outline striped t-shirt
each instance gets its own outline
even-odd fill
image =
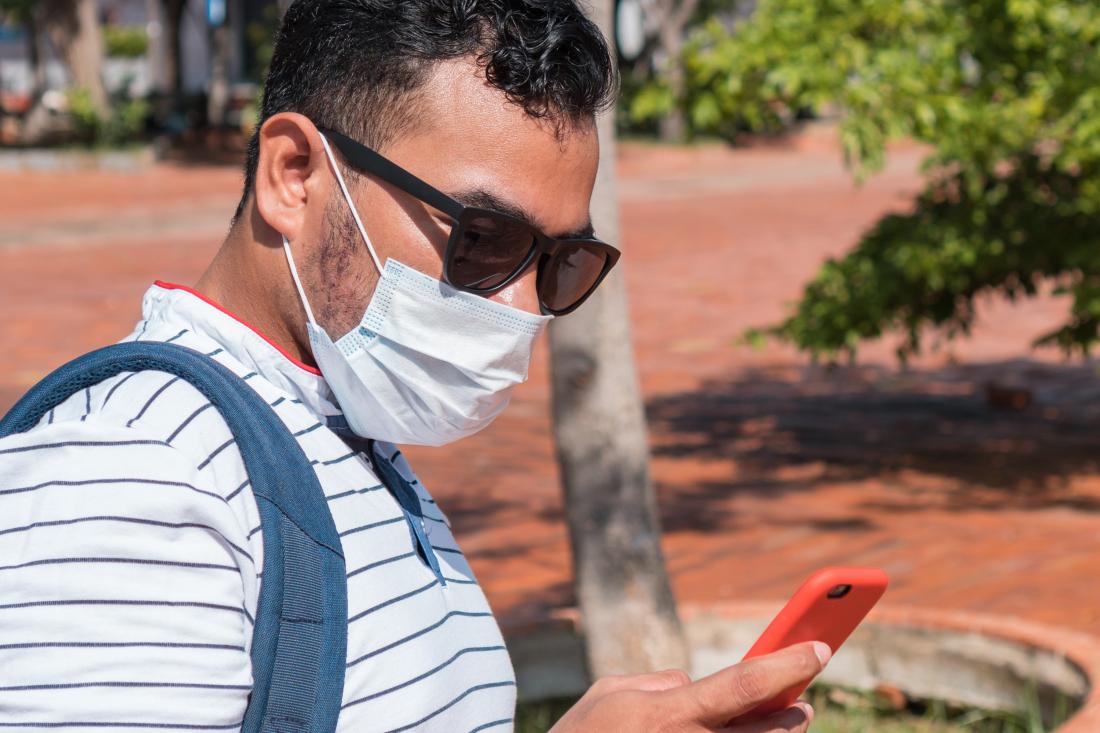
[[[124,373],[81,391],[46,415],[34,430],[0,440],[0,730],[239,729],[252,683],[249,651],[262,573],[262,530],[243,463],[225,423],[207,400],[189,384],[163,372]],[[380,451],[415,488],[423,515],[423,529],[441,567],[444,585],[418,552],[404,509],[372,471],[368,460],[327,427],[339,411],[320,373],[294,361],[249,326],[190,289],[158,283],[145,294],[142,320],[128,339],[173,342],[208,355],[243,378],[275,410],[314,465],[346,556],[349,622],[345,681],[339,731],[511,731],[515,699],[514,675],[502,637],[484,595],[450,531],[448,520],[393,446],[380,444]]]

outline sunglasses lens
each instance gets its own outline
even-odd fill
[[[603,248],[589,244],[578,243],[564,243],[545,265],[540,280],[539,296],[544,307],[553,312],[562,311],[569,309],[585,298],[595,286],[605,269],[609,255]]]
[[[469,220],[460,230],[453,248],[450,262],[449,277],[453,285],[480,290],[489,290],[501,284],[523,264],[535,243],[533,232],[522,224],[503,217],[478,216]]]

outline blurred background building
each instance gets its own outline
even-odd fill
[[[81,74],[101,78],[104,93],[114,100],[139,99],[151,102],[149,119],[158,129],[177,133],[193,127],[248,125],[247,115],[270,52],[271,38],[284,5],[274,0],[83,0],[79,2],[30,2],[11,0],[0,5],[0,108],[9,119],[1,142],[30,144],[38,138],[50,139],[51,125],[38,126],[26,115],[38,103],[57,116],[71,107],[67,99]],[[85,55],[75,70],[61,47],[79,39],[62,38],[49,27],[69,22],[67,16],[79,17],[86,10],[95,18],[96,28],[82,28],[103,51],[99,56]],[[98,73],[86,67],[98,65]]]

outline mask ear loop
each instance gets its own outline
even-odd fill
[[[317,323],[312,312],[309,302],[299,278],[289,242],[286,236],[282,234],[283,247],[290,269],[291,275],[299,295],[309,322],[312,326],[317,326]]]
[[[337,164],[325,135],[319,131],[320,137],[328,159],[333,170],[344,198],[378,271],[379,275],[383,276],[383,268],[357,211],[352,201],[343,176]]]

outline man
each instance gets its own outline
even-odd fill
[[[297,0],[286,13],[265,87],[261,123],[248,149],[244,192],[231,232],[195,288],[157,282],[144,297],[143,317],[129,339],[173,342],[204,353],[239,375],[275,409],[313,464],[342,542],[347,564],[348,640],[341,731],[476,731],[511,728],[516,694],[513,672],[496,622],[439,509],[393,443],[443,444],[481,429],[502,410],[511,386],[525,378],[532,342],[551,316],[575,309],[613,265],[618,252],[593,238],[587,213],[599,156],[593,116],[615,93],[609,52],[598,32],[571,1]],[[52,411],[33,430],[0,443],[0,728],[233,730],[240,727],[251,686],[249,651],[263,560],[262,527],[239,452],[218,412],[189,384],[163,372],[126,373],[88,387]],[[819,645],[803,645],[693,683],[678,671],[599,681],[558,724],[558,731],[653,730],[805,731],[812,712],[802,704],[762,721],[724,727],[755,704],[819,672],[828,655]],[[374,461],[388,461],[417,487],[419,543],[407,508],[376,479]]]

